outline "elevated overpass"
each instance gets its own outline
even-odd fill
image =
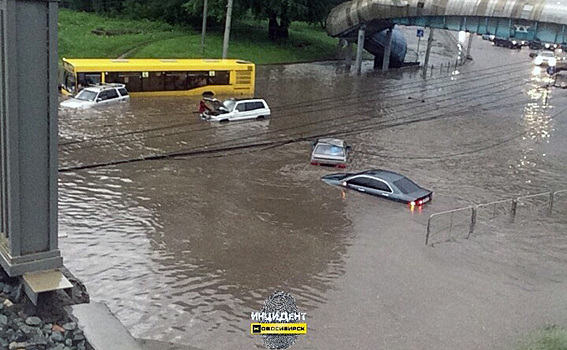
[[[405,52],[405,48],[397,47],[395,42],[390,48],[384,39],[377,40],[377,35],[397,25],[418,26],[493,35],[497,37],[521,40],[540,41],[544,43],[567,43],[567,0],[353,0],[341,4],[332,9],[327,19],[326,25],[327,33],[331,36],[345,39],[351,42],[357,41],[361,47],[361,31],[363,32],[365,48],[375,55],[388,52]],[[380,45],[367,45],[368,38]]]

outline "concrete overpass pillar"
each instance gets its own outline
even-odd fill
[[[472,44],[474,36],[472,33],[468,33],[468,40],[466,53],[465,57],[465,61],[468,59],[472,59],[472,57],[470,55],[471,50],[472,46]]]
[[[352,59],[353,43],[349,41],[348,41],[346,45],[346,55],[345,59],[346,69],[349,73],[350,72],[352,64]]]
[[[429,33],[426,51],[423,68],[422,73],[423,78],[427,78],[427,72],[429,61],[431,47],[433,40],[434,28],[429,27]]]
[[[0,0],[0,33],[2,48],[0,52],[0,172],[0,265],[11,276],[19,276],[29,272],[59,268],[63,263],[58,248],[57,204],[58,178],[57,150],[58,144],[57,106],[58,102],[57,76],[58,0]]]
[[[361,73],[362,57],[365,38],[365,26],[366,25],[362,24],[358,31],[357,52],[356,54],[355,67],[357,75],[360,75]]]
[[[390,61],[391,49],[392,41],[393,27],[387,30],[386,39],[386,45],[384,49],[383,59],[382,64],[382,72],[386,72],[388,70]]]

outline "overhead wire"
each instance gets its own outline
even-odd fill
[[[495,84],[491,82],[465,90],[457,91],[450,91],[430,97],[427,103],[419,104],[416,99],[404,105],[404,109],[396,111],[398,114],[407,110],[412,110],[415,108],[412,104],[418,104],[423,107],[433,104],[437,104],[449,100],[451,100],[456,96],[460,94],[469,94],[478,90],[484,90],[488,85],[492,88],[506,84],[506,81]],[[293,126],[292,128],[298,128],[316,124],[320,124],[322,123],[340,119],[343,120],[349,117],[357,117],[358,114],[352,116],[340,115],[338,117],[324,118]],[[145,138],[147,139],[155,137],[159,137],[174,136],[187,133],[187,131],[177,131],[173,133],[165,134]],[[130,142],[132,140],[125,140],[121,141],[116,141],[112,142],[113,145]],[[287,129],[279,129],[267,132],[265,133],[279,133]],[[434,99],[443,96],[450,96],[443,100],[436,100]],[[255,135],[248,135],[244,137],[247,138],[258,136],[262,136],[260,133]],[[379,96],[375,99],[379,100],[384,97]],[[238,139],[226,141],[222,142],[238,141]],[[481,79],[475,79],[471,81],[477,81]],[[505,73],[505,75],[509,75],[509,73]],[[96,146],[90,146],[95,148]]]
[[[435,156],[417,156],[419,157],[411,156],[402,156],[386,155],[372,152],[364,151],[356,151],[359,153],[372,156],[384,158],[406,159],[415,160],[438,160],[479,153],[488,150],[493,149],[497,147],[529,134],[538,127],[531,127],[526,130],[520,133],[518,133],[510,137],[487,146],[467,151],[445,155]],[[567,111],[567,107],[560,111],[550,116],[550,119],[554,119],[566,111]]]
[[[195,125],[194,123],[176,123],[172,125],[161,126],[154,128],[132,131],[111,135],[107,135],[80,140],[65,142],[61,142],[59,146],[64,146],[87,143],[88,142],[100,140],[104,140],[115,137],[127,136],[146,133],[156,131],[166,130],[172,128]],[[391,96],[381,96],[374,98],[374,99],[360,96],[360,92],[357,93],[356,99],[363,99],[367,102],[372,102],[387,97],[392,97],[401,96],[408,93],[408,92],[402,89],[396,89]],[[493,74],[487,73],[475,75],[474,81],[481,80],[486,76],[496,77],[509,74],[509,73],[517,70],[517,67],[511,67],[507,70],[500,70],[498,74]],[[351,97],[340,96],[342,97],[333,96],[315,100],[312,100],[306,103],[312,106],[329,100],[339,102],[350,99]],[[401,85],[409,85],[413,87],[411,90],[415,89],[422,90],[428,90],[433,89],[435,85],[421,86],[415,86],[415,82],[410,82]],[[300,113],[289,113],[278,118],[278,119],[289,118],[307,112],[302,110]],[[189,133],[209,130],[213,128],[209,126],[209,127],[185,131],[185,133]],[[311,112],[320,112],[330,110],[336,107],[327,105],[326,107],[318,110],[314,110]],[[451,83],[443,86],[447,88],[460,84],[460,78]],[[374,91],[374,89],[370,89],[366,92]],[[295,104],[295,106],[302,106],[299,104]],[[448,77],[443,77],[445,81]],[[277,107],[273,109],[277,111]],[[474,71],[469,73],[474,74]]]
[[[150,155],[143,155],[138,157],[114,161],[91,164],[86,164],[77,166],[73,166],[59,169],[61,172],[65,172],[111,165],[115,165],[140,161],[147,160],[165,159],[174,157],[204,154],[215,152],[223,152],[240,149],[254,148],[264,146],[283,144],[304,140],[306,138],[301,138],[299,139],[275,140],[267,140],[259,142],[221,147],[213,149],[207,148],[211,145],[205,145],[206,149],[193,149]],[[367,130],[378,127],[383,128],[393,127],[423,121],[427,121],[437,119],[443,116],[444,114],[427,118],[420,118],[388,125],[374,125],[369,128],[366,127],[348,131],[351,132],[359,132],[362,130]],[[486,95],[492,95],[495,93],[491,91]],[[451,111],[447,113],[453,113],[456,111]],[[417,113],[412,116],[418,115],[421,113]],[[393,120],[387,120],[387,122],[391,122]],[[403,119],[401,118],[393,118],[396,119]]]

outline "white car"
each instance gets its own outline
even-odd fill
[[[261,99],[244,99],[242,100],[230,99],[223,101],[222,105],[214,113],[210,114],[208,119],[212,121],[223,122],[250,119],[262,119],[270,116],[271,111],[265,100]]]
[[[536,57],[535,58],[534,63],[539,66],[543,65],[544,64],[550,66],[555,66],[557,62],[557,60],[555,56],[555,53],[551,51],[540,51]]]
[[[62,102],[60,107],[79,109],[83,109],[128,101],[130,97],[126,89],[124,84],[112,83],[114,84],[104,84],[89,86],[81,90],[78,94],[71,98]]]

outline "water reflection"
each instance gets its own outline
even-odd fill
[[[86,283],[94,298],[106,301],[134,335],[210,345],[221,348],[227,339],[215,339],[211,332],[218,330],[233,332],[237,328],[239,336],[246,337],[248,311],[256,308],[274,289],[284,289],[293,293],[303,309],[310,310],[325,302],[324,291],[331,287],[331,282],[343,273],[348,237],[344,230],[350,225],[342,212],[342,201],[317,194],[319,179],[313,172],[318,170],[288,158],[287,153],[296,154],[300,149],[293,148],[274,152],[218,158],[182,159],[123,167],[119,169],[101,169],[94,172],[64,175],[61,180],[60,210],[61,216],[61,230],[69,234],[61,243],[67,263]],[[97,267],[90,266],[96,258]]]
[[[256,141],[273,141],[307,136],[332,130],[351,131],[345,137],[355,148],[348,172],[381,167],[402,173],[435,192],[433,202],[412,212],[404,205],[334,188],[319,180],[329,169],[309,166],[309,142],[298,142],[261,148],[239,149],[228,156],[218,153],[134,163],[60,175],[60,230],[68,235],[59,241],[67,266],[85,282],[94,299],[105,301],[135,336],[190,344],[204,349],[249,348],[257,341],[248,334],[249,312],[258,310],[265,297],[275,289],[291,291],[304,311],[334,316],[316,321],[329,332],[335,331],[348,342],[347,325],[340,316],[354,307],[360,314],[385,315],[385,325],[399,316],[381,311],[381,305],[392,303],[392,310],[414,309],[416,299],[436,300],[438,271],[434,269],[424,278],[416,268],[423,266],[422,233],[429,213],[508,197],[523,191],[530,193],[564,179],[565,162],[545,163],[535,155],[555,131],[543,93],[530,84],[534,98],[524,92],[525,84],[508,84],[505,94],[518,96],[516,104],[491,101],[495,96],[475,97],[470,91],[480,86],[467,80],[477,72],[464,65],[458,77],[460,85],[438,87],[410,75],[389,79],[378,73],[357,77],[335,74],[334,65],[313,67],[258,67],[257,94],[267,99],[274,111],[272,119],[220,125],[201,122],[193,113],[196,100],[187,98],[137,99],[118,110],[87,111],[83,114],[61,113],[62,142],[77,142],[60,147],[61,165],[130,158],[182,149],[206,149]],[[418,119],[441,111],[451,117],[398,125],[390,128],[373,128],[379,120],[400,119],[399,106]],[[352,303],[349,287],[373,299],[378,286],[389,298],[381,304],[362,302]],[[410,100],[403,89],[417,88],[416,99],[432,99],[443,92],[448,102],[433,104],[426,110],[422,102]],[[432,282],[431,294],[408,297],[407,290],[421,295],[420,280]],[[330,343],[313,332],[312,348],[322,348]],[[516,160],[538,164],[517,172]],[[499,77],[483,78],[487,95],[492,82],[499,83]],[[406,275],[404,288],[395,285],[401,272]],[[372,348],[372,342],[362,337],[360,348]],[[526,137],[503,142],[508,137],[526,132]],[[527,77],[531,66],[517,73]],[[379,264],[395,256],[386,267]],[[412,334],[420,334],[421,328],[414,328]],[[393,91],[402,97],[392,100]],[[463,111],[464,103],[473,107]]]
[[[550,143],[552,133],[554,132],[554,120],[552,116],[554,107],[549,104],[550,88],[545,85],[550,83],[550,78],[541,68],[536,66],[532,71],[531,77],[527,85],[528,89],[525,92],[529,99],[525,104],[522,122],[525,131],[522,135],[522,148],[521,157],[517,159],[513,169],[516,172],[528,171],[533,174],[533,170],[526,170],[537,167],[539,163],[544,162],[545,154],[538,145],[545,143]],[[534,173],[534,177],[527,178],[524,183],[531,184],[536,180],[537,173]]]

